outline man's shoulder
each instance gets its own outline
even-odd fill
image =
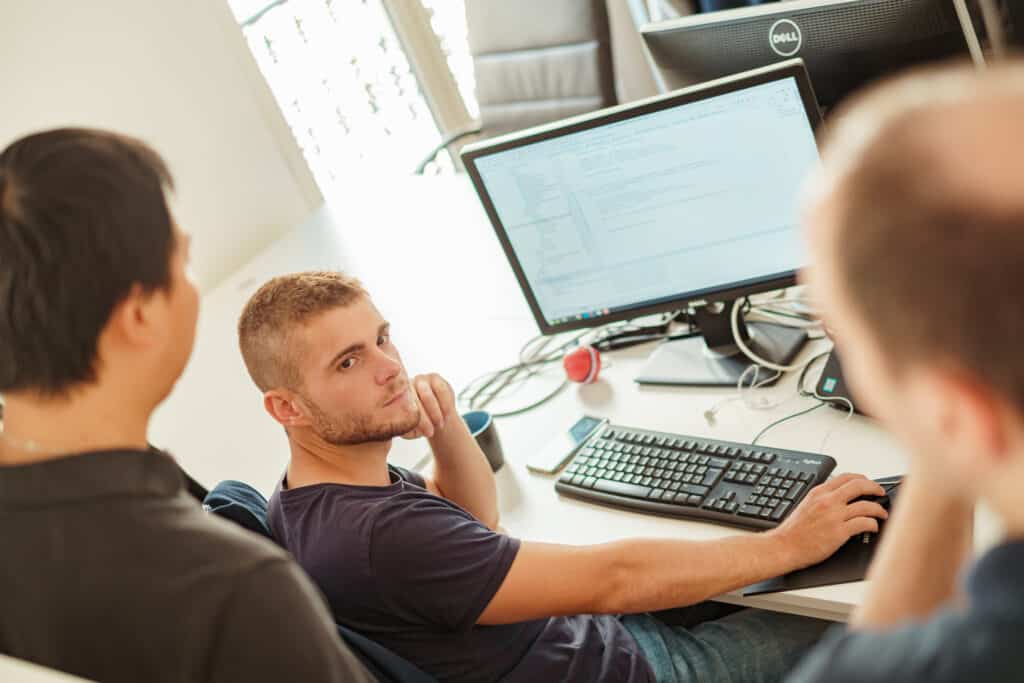
[[[928,619],[881,630],[846,630],[838,626],[815,647],[788,679],[786,683],[863,683],[869,681],[891,680],[896,675],[906,683],[957,683],[964,680],[995,683],[1012,679],[1006,677],[1024,668],[1024,651],[1019,648],[1019,634],[1024,626],[1024,613],[1019,609],[993,611],[984,607],[970,606],[966,608],[948,608]]]
[[[197,506],[183,504],[176,514],[154,527],[154,533],[167,536],[170,542],[180,542],[181,554],[180,561],[185,564],[202,565],[209,563],[219,565],[221,573],[240,574],[271,563],[288,561],[288,554],[270,539],[243,528],[238,524],[206,512]]]

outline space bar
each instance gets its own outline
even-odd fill
[[[636,498],[646,498],[652,490],[648,487],[602,479],[595,483],[593,489],[599,491],[624,496]]]

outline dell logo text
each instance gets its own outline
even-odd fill
[[[773,51],[784,57],[789,57],[795,55],[800,49],[802,45],[802,34],[800,29],[792,20],[786,19],[780,19],[773,24],[769,32],[769,43]]]

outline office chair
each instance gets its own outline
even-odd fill
[[[234,522],[251,531],[274,541],[267,520],[267,500],[252,486],[238,481],[228,480],[220,483],[204,498],[203,505],[207,511]],[[367,668],[381,683],[437,683],[437,680],[400,656],[361,634],[341,625],[336,626],[341,637]]]

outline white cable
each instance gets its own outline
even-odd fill
[[[742,301],[741,299],[736,299],[731,310],[730,319],[731,328],[734,340],[736,345],[745,356],[758,365],[782,373],[801,369],[806,365],[807,361],[790,365],[781,365],[762,358],[752,351],[743,340],[739,331],[739,312]]]
[[[986,68],[986,64],[983,52],[976,32],[973,23],[969,8],[967,7],[966,0],[952,0],[968,48],[976,69],[981,72]]]
[[[737,381],[737,393],[719,401],[703,412],[703,416],[710,426],[714,426],[717,413],[727,404],[737,401],[742,401],[747,408],[753,410],[770,410],[780,406],[792,398],[786,398],[773,402],[764,397],[760,397],[761,401],[756,403],[749,401],[743,392],[760,388],[778,379],[782,373],[775,373],[758,382],[759,366],[751,364],[742,372]],[[754,370],[754,376],[749,385],[743,385],[747,375]]]

